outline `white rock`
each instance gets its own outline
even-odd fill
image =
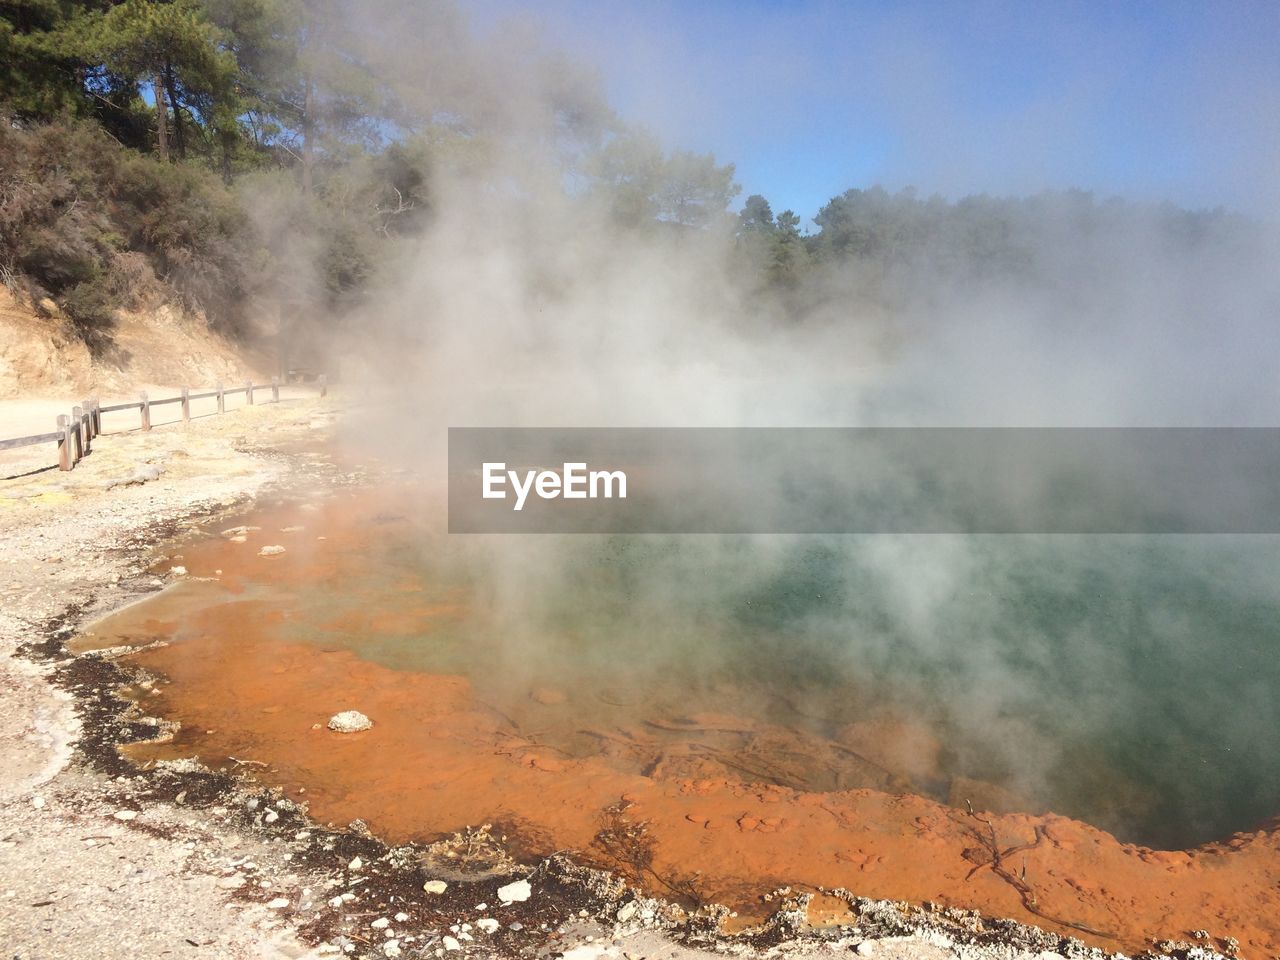
[[[442,943],[446,951],[457,951],[461,949],[461,946],[458,940],[451,936],[446,935],[442,939]]]
[[[131,821],[137,817],[137,812],[132,810],[120,810],[113,815],[115,819],[122,821]]]
[[[268,909],[278,910],[287,907],[289,904],[289,899],[281,897],[271,900],[267,905]]]
[[[341,733],[349,733],[362,731],[370,729],[373,725],[372,721],[359,711],[347,710],[334,715],[328,722],[328,728]]]
[[[276,811],[268,809],[264,814],[264,821],[267,823],[273,823],[280,817]]]
[[[445,892],[448,886],[446,882],[439,880],[428,880],[423,885],[423,890],[428,893],[435,894],[441,894]]]
[[[335,896],[329,899],[328,904],[331,907],[336,909],[342,907],[344,901],[341,895]]]
[[[43,808],[45,804],[44,798],[40,796],[34,796],[31,801],[32,806],[37,809]]]
[[[488,918],[481,918],[476,921],[476,927],[483,932],[487,934],[494,934],[499,928],[500,924],[496,919]]]
[[[859,956],[866,957],[872,955],[875,951],[875,944],[870,941],[863,941],[856,946],[855,951]]]
[[[370,926],[375,929],[384,929],[389,926],[391,921],[388,918],[382,917],[371,922]]]
[[[186,567],[181,565],[172,566],[169,571],[172,576],[179,577],[185,577],[188,572]]]
[[[531,895],[531,886],[527,880],[519,880],[497,889],[497,895],[504,905],[528,900]]]
[[[410,918],[408,914],[403,912],[400,912],[395,915],[395,921],[399,923],[403,923],[409,920]]]
[[[353,860],[349,862],[349,869],[353,871],[357,871],[361,869],[363,865],[361,858],[357,856]],[[331,725],[332,727],[332,720]]]
[[[280,545],[267,545],[260,548],[258,555],[264,557],[280,555],[285,553],[286,549]]]
[[[385,942],[382,949],[385,956],[389,958],[399,957],[401,953],[399,942],[397,939],[390,939]]]

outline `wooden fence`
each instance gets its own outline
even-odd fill
[[[92,443],[100,434],[103,414],[137,409],[140,414],[140,430],[151,430],[151,407],[180,402],[182,423],[191,420],[191,401],[216,398],[218,415],[226,412],[225,400],[227,396],[244,393],[247,405],[255,404],[255,391],[270,389],[272,402],[279,402],[280,378],[274,376],[269,384],[256,384],[247,380],[243,386],[227,389],[219,382],[213,390],[193,394],[184,386],[179,396],[151,400],[145,391],[140,393],[138,401],[101,406],[96,398],[84,400],[81,405],[73,407],[71,413],[57,416],[57,431],[0,441],[0,451],[47,443],[57,443],[59,469],[66,471],[73,469],[77,462],[90,452]],[[327,381],[323,374],[316,379],[321,397],[327,395]]]

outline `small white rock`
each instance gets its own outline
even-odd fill
[[[268,909],[277,910],[285,908],[289,905],[289,899],[281,897],[271,900],[267,905]]]
[[[442,943],[446,951],[457,951],[461,949],[461,945],[457,939],[447,935],[442,938]]]
[[[120,810],[113,815],[115,819],[122,821],[131,821],[137,817],[137,812],[132,810]]]
[[[363,862],[359,856],[353,858],[353,860],[349,862],[349,869],[353,871],[359,871],[363,866]]]
[[[855,951],[859,956],[866,957],[872,955],[875,950],[875,944],[870,941],[863,941],[856,946]]]
[[[181,565],[175,565],[170,568],[170,575],[177,577],[185,577],[188,572],[186,567]]]
[[[34,808],[39,809],[43,808],[45,804],[44,798],[40,796],[36,796],[32,798],[31,803]]]
[[[446,891],[448,886],[446,882],[439,880],[428,880],[423,885],[423,890],[428,893],[435,894],[442,894]]]
[[[328,904],[330,907],[336,909],[342,907],[344,901],[341,895],[335,896],[329,899]]]
[[[401,951],[399,941],[395,939],[389,939],[383,945],[383,952],[386,957],[391,958],[400,957]]]
[[[265,545],[259,549],[258,555],[262,557],[274,556],[286,553],[285,547],[278,545]]]
[[[358,711],[352,710],[347,710],[334,715],[328,722],[328,729],[342,733],[352,733],[370,729],[373,725],[372,721],[365,715]]]
[[[527,901],[531,895],[531,887],[528,881],[522,879],[498,888],[497,895],[504,904]]]
[[[267,823],[273,823],[280,817],[276,811],[268,809],[264,814],[264,821]]]
[[[399,912],[394,916],[395,921],[399,923],[403,923],[409,920],[410,918],[408,914],[403,912]]]
[[[487,934],[494,934],[499,928],[500,924],[496,919],[488,918],[481,918],[476,921],[476,927],[483,932]]]
[[[381,917],[371,922],[370,926],[375,929],[384,929],[389,926],[390,922],[389,918]]]

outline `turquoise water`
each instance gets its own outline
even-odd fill
[[[1101,825],[1123,839],[1162,848],[1181,848],[1254,828],[1280,810],[1280,538],[1161,536],[684,537],[426,537],[393,522],[347,581],[312,598],[312,623],[356,603],[394,610],[406,596],[386,586],[408,578],[425,585],[412,602],[457,603],[458,610],[407,634],[298,631],[308,639],[356,647],[362,655],[400,669],[462,672],[495,708],[513,711],[536,685],[603,691],[600,703],[548,737],[569,737],[577,728],[707,712],[730,713],[832,739],[850,724],[886,716],[919,720],[942,742],[935,770],[914,778],[913,789],[955,802],[957,777],[997,785],[1020,810],[1057,812]],[[817,773],[809,787],[830,788]]]

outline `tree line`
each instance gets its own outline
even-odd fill
[[[564,189],[593,200],[623,230],[719,231],[727,237],[746,300],[802,320],[839,275],[862,296],[891,303],[921,278],[1033,275],[1063,222],[1075,241],[1154,219],[1169,243],[1193,246],[1221,233],[1229,215],[1104,201],[1077,191],[1022,199],[973,197],[954,202],[905,191],[851,189],[820,208],[807,231],[795,211],[774,212],[765,196],[750,195],[736,216],[729,211],[740,191],[733,166],[706,154],[671,150],[615,116],[589,77],[559,56],[536,53],[517,82],[494,80],[493,53],[478,53],[464,20],[448,3],[328,0],[0,0],[0,279],[35,305],[53,301],[92,344],[108,344],[112,312],[156,296],[176,296],[225,331],[241,329],[252,304],[272,299],[339,315],[374,284],[391,243],[420,233],[431,221],[439,168],[473,166],[484,177],[487,137],[528,137],[558,160]],[[537,87],[529,103],[510,104],[521,86]],[[515,44],[501,57],[517,63],[529,52]],[[304,253],[314,275],[300,277],[296,268]],[[270,198],[272,225],[263,226],[264,196]]]

